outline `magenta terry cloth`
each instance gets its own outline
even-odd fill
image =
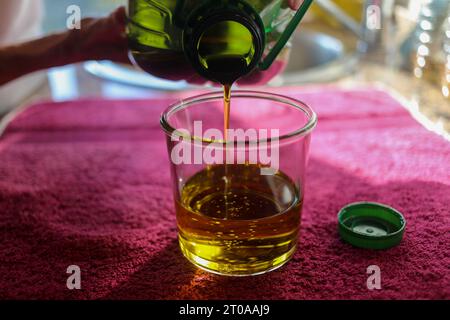
[[[419,125],[399,103],[386,93],[375,90],[343,91],[328,88],[309,92],[291,88],[277,91],[301,98],[319,114],[319,125],[313,135],[299,247],[293,259],[279,270],[260,276],[241,278],[215,276],[197,269],[183,258],[178,248],[166,143],[159,126],[159,115],[171,100],[111,101],[91,100],[38,104],[29,108],[10,124],[0,141],[0,298],[17,299],[367,299],[450,299],[450,143]],[[400,246],[384,251],[373,251],[355,248],[341,241],[337,232],[337,213],[344,205],[356,201],[378,201],[394,207],[402,212],[407,220],[406,233]],[[71,264],[81,267],[81,290],[70,290],[66,288],[67,269]],[[366,283],[370,264],[381,268],[381,290],[368,290]]]

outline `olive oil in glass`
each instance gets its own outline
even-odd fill
[[[195,264],[210,271],[222,274],[243,275],[256,274],[274,269],[283,264],[292,256],[296,247],[299,229],[302,200],[296,187],[289,177],[280,172],[270,176],[260,175],[260,166],[247,164],[241,165],[216,165],[208,167],[196,174],[187,181],[182,190],[180,200],[176,201],[176,208],[180,245],[185,256]],[[283,197],[278,196],[283,192]]]
[[[261,273],[277,268],[286,262],[295,251],[299,229],[302,198],[300,191],[288,175],[280,171],[272,175],[262,175],[260,164],[224,164],[208,165],[184,181],[176,200],[176,209],[180,246],[184,255],[193,263],[209,271],[229,275],[248,275]],[[220,1],[130,0],[129,11],[128,36],[131,55],[137,65],[152,75],[172,80],[186,80],[190,82],[199,82],[206,79],[223,86],[223,142],[227,143],[231,109],[232,87],[237,80],[250,74],[257,68],[264,54],[266,33],[275,32],[274,13],[265,18],[266,27],[258,13],[274,4],[275,12],[281,12],[280,1],[262,0],[254,1],[230,0]]]

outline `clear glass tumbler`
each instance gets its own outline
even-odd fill
[[[236,91],[232,93],[229,127],[224,129],[224,113],[223,94],[211,93],[186,99],[169,107],[162,116],[161,125],[166,134],[172,174],[180,247],[186,258],[199,267],[214,273],[239,276],[259,274],[278,268],[290,259],[296,250],[304,193],[304,181],[311,134],[317,122],[316,114],[305,104],[292,98],[269,93],[246,91]],[[228,136],[223,136],[224,130]]]

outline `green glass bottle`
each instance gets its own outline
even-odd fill
[[[224,84],[230,84],[240,78],[242,82],[259,83],[265,82],[282,70],[286,62],[286,54],[281,54],[288,40],[313,0],[305,0],[299,10],[295,11],[290,8],[287,0],[129,0],[128,13],[129,20],[127,29],[131,56],[134,62],[144,70],[155,76],[171,80],[185,80],[192,83],[200,83],[210,80]]]

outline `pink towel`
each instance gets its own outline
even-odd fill
[[[176,226],[165,140],[159,126],[159,116],[170,100],[112,101],[91,100],[38,104],[30,107],[10,124],[0,142],[0,298],[21,299],[320,299],[421,299],[450,298],[450,144],[442,138],[424,129],[388,94],[376,90],[344,91],[329,88],[312,92],[291,88],[283,91],[308,103],[318,112],[319,124],[313,135],[299,248],[292,260],[279,270],[261,276],[241,278],[222,277],[209,274],[194,267],[182,257],[177,245]],[[378,201],[392,206],[403,212],[408,224],[403,241],[399,246],[385,251],[373,251],[354,248],[340,240],[337,231],[337,212],[342,206],[355,201]],[[81,290],[70,290],[66,287],[67,269],[71,264],[81,267]],[[381,268],[381,290],[368,290],[366,283],[370,264]]]

